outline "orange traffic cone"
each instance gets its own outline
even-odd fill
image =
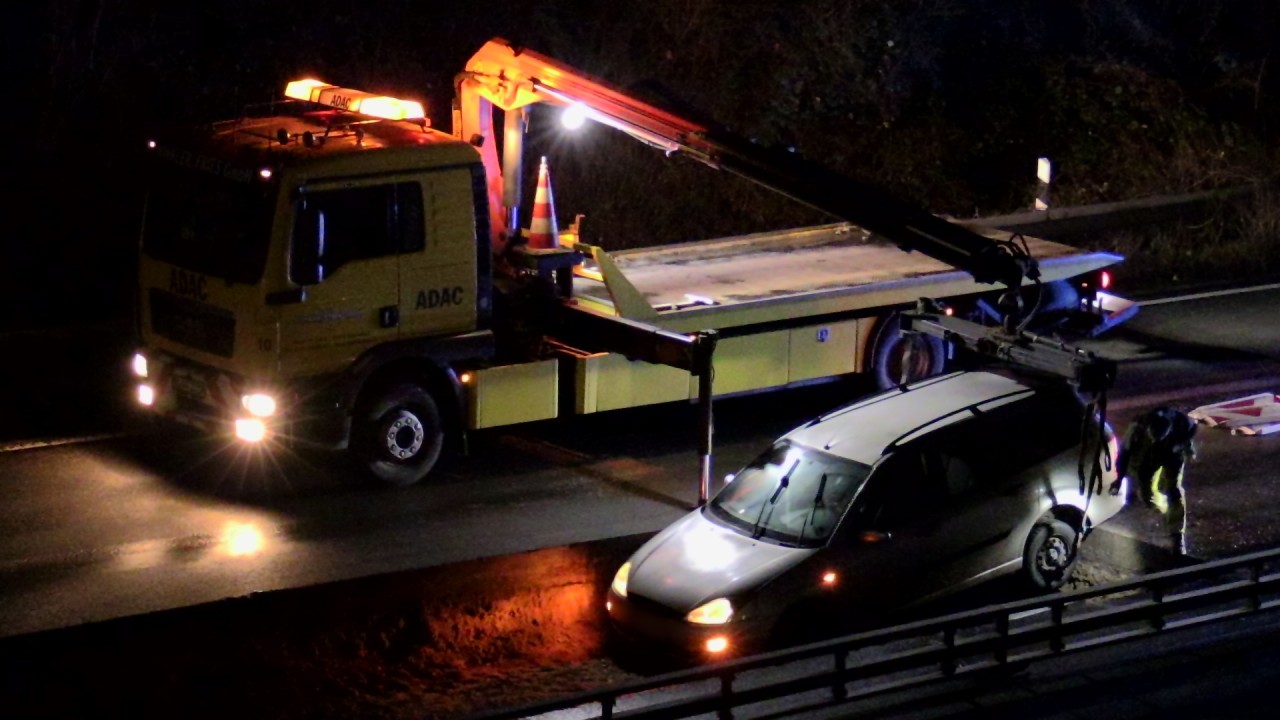
[[[541,161],[534,201],[532,217],[528,238],[528,247],[532,249],[552,249],[558,246],[558,232],[553,202],[553,197],[545,155]]]

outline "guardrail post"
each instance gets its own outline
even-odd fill
[[[847,669],[848,650],[842,649],[835,654],[834,659],[835,670],[837,681],[832,687],[832,692],[834,700],[841,701],[847,699],[848,694],[845,685],[845,673]]]
[[[1055,653],[1062,653],[1065,649],[1065,642],[1062,635],[1062,629],[1065,606],[1063,602],[1055,602],[1050,607],[1050,614],[1053,630],[1050,641],[1050,650]]]
[[[956,630],[954,626],[944,629],[943,636],[944,645],[948,652],[946,657],[943,661],[941,669],[944,674],[950,676],[955,674],[958,666],[958,662],[955,656],[956,636]]]
[[[1007,664],[1008,660],[1008,642],[1010,627],[1010,621],[1008,613],[1004,613],[997,618],[996,625],[997,635],[1001,638],[1001,643],[995,652],[995,658],[998,663],[1002,665]]]
[[[733,693],[732,685],[734,677],[733,673],[725,673],[720,675],[720,682],[721,704],[717,711],[717,715],[720,720],[732,720],[733,716],[732,706],[728,701]]]
[[[1155,613],[1150,622],[1151,627],[1157,631],[1163,630],[1165,623],[1163,606],[1165,591],[1162,583],[1155,582],[1150,586],[1151,598],[1154,604]]]
[[[611,720],[614,708],[616,702],[616,698],[611,697],[601,700],[601,720]]]
[[[1250,564],[1249,569],[1249,577],[1252,591],[1249,597],[1249,602],[1248,607],[1251,612],[1256,612],[1260,610],[1262,606],[1262,602],[1258,588],[1261,576],[1261,570],[1260,563],[1256,562]]]

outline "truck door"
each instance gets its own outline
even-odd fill
[[[425,173],[414,183],[420,198],[420,210],[416,219],[418,232],[405,234],[410,240],[400,258],[400,337],[410,338],[466,331],[476,327],[478,302],[487,302],[487,298],[477,296],[477,281],[481,260],[479,253],[488,253],[487,243],[477,243],[474,189],[471,168],[452,168]]]
[[[280,337],[282,370],[291,375],[319,374],[343,368],[367,348],[399,337],[399,256],[406,242],[402,215],[421,217],[421,195],[415,183],[357,180],[353,182],[311,185],[300,189],[294,204],[294,222],[291,234],[288,270],[290,281],[305,288],[305,299],[281,306]],[[421,226],[410,222],[409,228]]]

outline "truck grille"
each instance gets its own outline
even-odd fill
[[[151,313],[151,328],[156,334],[178,343],[216,355],[229,358],[234,354],[235,320],[233,313],[228,310],[202,303],[153,287],[149,294]]]

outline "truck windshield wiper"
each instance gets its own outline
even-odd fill
[[[769,517],[770,517],[778,499],[782,493],[789,485],[789,478],[799,464],[799,458],[793,464],[780,479],[774,493],[766,503],[762,504],[760,511],[753,526],[752,538],[757,539],[763,534],[761,522],[768,519],[764,514],[767,507],[770,511]]]

